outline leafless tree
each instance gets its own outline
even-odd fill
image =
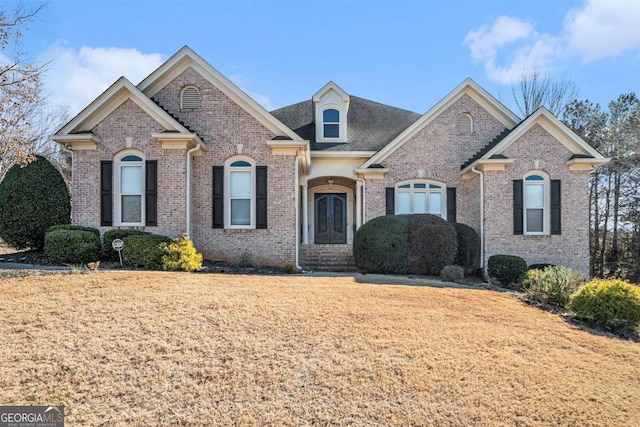
[[[524,117],[528,116],[542,106],[543,106],[556,116],[560,116],[564,110],[567,104],[575,99],[577,95],[577,90],[574,83],[570,80],[565,78],[554,78],[547,72],[543,73],[537,69],[532,71],[523,72],[518,83],[512,85],[512,95],[517,106],[520,112]]]

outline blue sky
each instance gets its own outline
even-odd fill
[[[72,113],[76,114],[122,74],[136,84],[185,44],[189,46],[269,110],[311,98],[327,81],[333,80],[350,94],[422,113],[469,76],[513,110],[510,82],[528,69],[538,68],[576,82],[579,97],[605,104],[624,92],[640,92],[640,0],[447,1],[443,0],[397,1],[267,1],[91,1],[51,0],[35,21],[30,23],[22,42],[23,50],[42,61],[51,61],[45,85],[52,100],[70,105]],[[4,10],[16,3],[11,0],[3,5]]]

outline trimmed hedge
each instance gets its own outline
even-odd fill
[[[452,223],[457,235],[458,248],[454,264],[463,267],[466,273],[469,274],[475,273],[480,266],[480,238],[477,232],[471,227],[465,224],[459,223]]]
[[[162,258],[163,269],[171,271],[181,270],[184,271],[193,271],[202,267],[202,262],[203,258],[201,254],[197,252],[192,242],[186,234],[183,235],[175,239],[170,244],[161,244],[160,247],[164,254]]]
[[[583,286],[571,297],[567,308],[574,312],[579,319],[588,321],[605,328],[617,331],[637,331],[640,326],[640,287],[618,279],[593,279]]]
[[[131,235],[127,236],[123,238],[124,246],[122,252],[124,262],[129,265],[150,270],[161,270],[163,265],[162,258],[164,254],[162,248],[162,243],[167,244],[173,242],[170,238],[165,236],[152,234]]]
[[[46,234],[54,231],[63,230],[87,231],[96,234],[99,238],[100,234],[98,229],[91,227],[77,225],[67,224],[60,224],[62,225],[57,225],[50,227],[46,230]]]
[[[126,237],[136,235],[149,235],[150,233],[142,231],[129,229],[113,229],[104,233],[103,240],[103,252],[110,260],[115,261],[119,260],[119,257],[117,251],[113,250],[112,245],[113,240],[118,239],[123,239]]]
[[[457,252],[457,241],[456,232],[453,226],[448,222],[437,216],[429,214],[412,214],[407,216],[409,228],[408,229],[408,243],[409,273],[439,275],[444,267],[454,263]]]
[[[408,257],[408,231],[409,223],[406,216],[393,216],[389,215],[375,218],[362,225],[354,235],[353,252],[356,264],[358,268],[368,272],[385,274],[390,273],[403,274],[409,272]]]
[[[51,262],[61,264],[84,264],[99,260],[100,254],[100,241],[99,234],[90,231],[70,229],[58,229],[47,233],[45,236],[44,249],[46,255]]]
[[[520,283],[527,268],[527,264],[525,260],[519,257],[510,255],[493,255],[488,260],[488,272],[489,276],[498,279],[503,286],[508,286],[512,283]]]
[[[44,247],[46,230],[53,225],[70,223],[70,198],[67,187],[61,174],[48,160],[40,156],[36,156],[36,160],[23,167],[16,165],[11,167],[0,184],[0,238],[15,249],[23,249],[28,248],[40,250]]]

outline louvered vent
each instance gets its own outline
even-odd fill
[[[200,96],[199,91],[196,87],[190,86],[183,89],[181,97],[181,109],[195,109],[200,107]]]
[[[473,130],[472,119],[470,115],[466,114],[462,114],[458,116],[456,123],[456,132],[462,134],[471,134]]]

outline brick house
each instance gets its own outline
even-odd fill
[[[588,272],[588,173],[607,160],[542,107],[522,121],[469,78],[422,115],[353,96],[331,81],[304,102],[268,112],[193,51],[185,46],[137,86],[122,77],[51,138],[73,152],[72,207],[73,222],[106,231],[115,227],[140,229],[173,237],[186,231],[206,258],[220,260],[252,259],[257,263],[317,268],[322,262],[335,262],[333,268],[347,267],[338,263],[350,254],[354,232],[366,221],[381,215],[426,212],[473,226],[482,237],[483,267],[490,255],[501,253],[521,256],[530,263],[549,262]]]

